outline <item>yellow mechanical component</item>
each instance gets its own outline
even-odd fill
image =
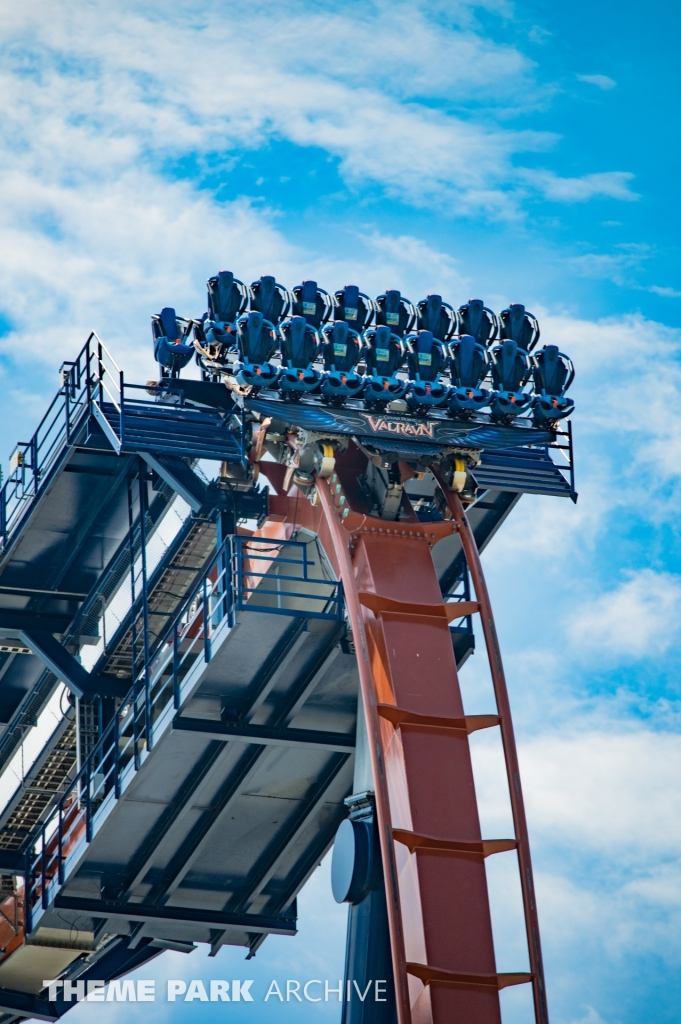
[[[460,493],[465,489],[467,473],[465,460],[460,458],[454,458],[454,471],[452,485],[453,490]]]
[[[328,444],[322,444],[321,446],[323,454],[321,461],[319,472],[319,476],[323,478],[328,478],[334,472],[335,466],[335,451],[332,445]]]

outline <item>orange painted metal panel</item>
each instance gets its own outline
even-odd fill
[[[494,623],[475,542],[460,501],[441,481],[451,519],[433,525],[415,521],[384,522],[369,515],[357,482],[356,457],[339,460],[334,481],[317,479],[318,503],[314,506],[295,492],[270,499],[271,511],[316,531],[342,584],[356,652],[369,738],[386,890],[399,1024],[447,1024],[459,1020],[472,1024],[500,1024],[499,990],[506,986],[532,982],[537,1024],[548,1024],[527,833],[508,699]],[[460,533],[477,598],[465,611],[481,615],[497,699],[497,714],[470,716],[464,714],[450,630],[451,608],[444,604],[431,554],[431,545],[454,530]],[[484,860],[488,855],[517,849],[522,877],[531,971],[500,975],[496,969]],[[482,840],[468,739],[470,732],[500,725],[507,762],[516,838]]]

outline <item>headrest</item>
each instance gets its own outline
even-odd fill
[[[303,280],[301,288],[301,298],[303,303],[313,304],[315,308],[311,310],[305,310],[305,313],[313,315],[316,311],[317,287],[317,281],[311,280]]]
[[[416,347],[418,352],[427,352],[431,351],[436,340],[432,331],[423,329],[425,330],[419,330],[416,337]]]
[[[264,317],[261,311],[251,311],[239,322],[242,323],[245,318],[247,328],[249,335],[259,334],[263,324]]]
[[[383,325],[379,325],[375,329],[373,345],[374,349],[387,348],[390,346],[392,334],[390,327]]]
[[[344,312],[346,320],[356,320],[357,316],[359,295],[359,290],[358,286],[352,285],[346,285],[342,292],[336,293],[338,297],[342,296],[342,300],[341,304],[344,308]]]
[[[336,344],[343,345],[347,344],[349,332],[349,328],[347,322],[343,321],[335,321],[331,328],[331,337],[330,339],[334,345]]]
[[[504,389],[512,391],[521,387],[529,372],[529,357],[523,348],[519,346],[515,340],[508,339],[493,350],[493,356],[499,378]]]
[[[483,316],[484,306],[484,301],[479,299],[469,299],[467,306],[468,312],[468,322],[467,326],[470,335],[477,339],[479,334]]]
[[[297,352],[304,343],[306,334],[307,322],[303,316],[295,316],[286,324],[287,332],[289,333],[290,343],[293,350]]]
[[[334,316],[339,319],[344,319],[351,327],[359,332],[363,331],[370,321],[372,308],[370,299],[361,293],[357,285],[346,285],[344,289],[336,291],[334,295],[335,303],[335,309]]]
[[[439,326],[440,316],[442,309],[442,297],[437,294],[431,294],[426,297],[425,304],[425,320],[427,324],[427,329],[432,332],[436,332]]]
[[[277,319],[274,317],[270,316],[276,293],[276,281],[274,277],[270,275],[264,275],[252,286],[257,290],[258,296],[258,304],[263,315],[266,319]]]
[[[538,342],[540,335],[539,325],[535,317],[520,303],[512,303],[508,308],[503,310],[500,315],[502,337],[508,339],[516,341],[520,348],[528,352],[532,350]]]
[[[502,315],[507,314],[504,319],[509,338],[515,341],[520,341],[520,336],[523,330],[525,314],[525,306],[520,303],[512,303]]]
[[[161,311],[159,318],[163,328],[163,336],[167,337],[169,341],[173,342],[177,341],[179,337],[178,333],[176,313],[175,309],[170,307],[164,307]]]
[[[399,326],[399,318],[401,303],[401,294],[399,290],[387,290],[384,296],[384,310],[387,327]]]
[[[459,375],[462,381],[469,381],[474,375],[474,363],[476,352],[480,349],[473,335],[461,335],[457,341],[453,343],[453,349],[458,357],[458,365]]]
[[[233,316],[230,311],[232,292],[234,281],[234,276],[232,272],[223,270],[208,280],[207,284],[209,309],[213,315],[213,319],[223,322],[232,320]]]
[[[323,320],[328,316],[326,303],[324,297],[325,293],[320,293],[316,280],[304,280],[301,284],[291,289],[294,297],[293,313],[304,316],[308,324],[316,328],[320,327]]]
[[[548,394],[557,395],[562,395],[572,382],[574,375],[569,359],[560,352],[556,345],[546,345],[539,352],[535,353],[534,359],[537,369],[535,377],[538,383]]]

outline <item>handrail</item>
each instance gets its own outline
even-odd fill
[[[148,663],[135,672],[131,688],[49,817],[32,834],[27,847],[27,913],[39,901],[47,907],[50,885],[56,880],[63,885],[66,859],[83,837],[90,843],[98,810],[113,792],[114,801],[120,798],[127,772],[138,770],[152,746],[155,726],[169,708],[180,709],[182,683],[199,659],[210,661],[213,634],[225,619],[230,629],[236,622],[236,611],[246,610],[336,620],[343,616],[343,594],[339,581],[310,575],[315,562],[309,557],[306,543],[297,540],[231,535],[226,538],[169,623]],[[280,562],[300,567],[300,574],[275,575],[269,570]],[[261,584],[270,579],[291,584],[273,591]],[[300,601],[322,603],[322,611],[294,606]],[[301,558],[283,556],[282,548],[302,549]],[[261,572],[250,563],[256,560],[269,563]],[[322,593],[309,592],[310,585],[322,588]],[[265,602],[253,601],[257,594],[265,596]],[[274,595],[278,600],[278,607],[267,601]],[[308,590],[294,589],[296,583],[308,586]]]
[[[97,342],[103,352],[111,362],[117,373],[122,373],[121,369],[108,349],[97,333],[97,332],[93,330],[88,338],[88,342],[94,338]]]
[[[112,404],[120,420],[119,436],[122,444],[124,435],[124,423],[125,389],[142,385],[126,385],[123,372],[105,344],[96,332],[92,331],[75,359],[63,363],[60,370],[61,385],[38,425],[30,441],[18,443],[10,460],[10,472],[0,491],[0,549],[6,546],[18,527],[25,511],[37,497],[46,478],[63,452],[71,443],[84,418],[92,413],[93,407],[106,401]]]
[[[10,462],[10,473],[0,492],[0,544],[5,545],[16,527],[25,509],[38,494],[41,484],[63,450],[69,443],[73,432],[84,413],[88,412],[91,398],[91,334],[75,360],[64,363],[61,370],[61,386],[38,425],[30,441],[18,443]]]

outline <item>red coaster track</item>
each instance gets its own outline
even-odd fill
[[[270,499],[270,510],[317,531],[342,582],[355,646],[371,751],[386,889],[399,1024],[501,1024],[499,989],[512,985],[532,983],[536,1024],[548,1024],[540,941],[526,823],[509,701],[491,606],[475,541],[458,494],[433,470],[452,518],[439,523],[420,523],[415,515],[392,523],[357,511],[354,467],[338,465],[332,480],[317,479],[318,504],[314,508],[303,498],[283,497]],[[484,859],[489,855],[517,848],[529,951],[530,973],[499,974],[496,968]],[[515,838],[482,840],[468,739],[470,732],[497,726],[501,729],[515,830]],[[497,715],[465,716],[448,621],[473,612],[481,617],[497,704]],[[448,606],[443,602],[430,547],[453,530],[459,533],[477,601]],[[273,477],[275,468],[261,462],[261,468]]]

